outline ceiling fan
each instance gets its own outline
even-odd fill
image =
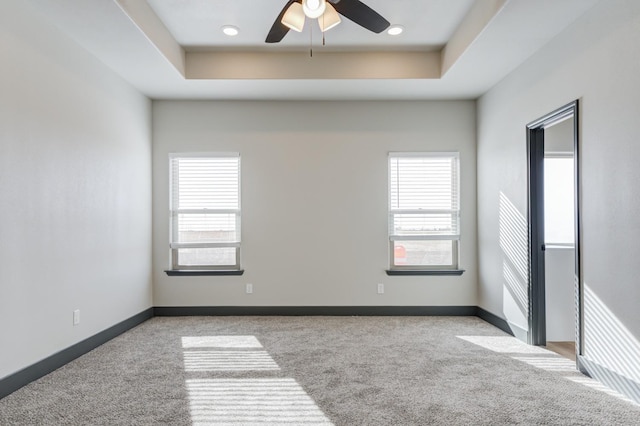
[[[381,33],[390,26],[390,22],[359,0],[289,0],[278,16],[267,36],[266,43],[279,43],[291,29],[301,32],[307,17],[311,19],[317,19],[322,32],[329,30],[341,22],[340,14],[359,25],[375,33]]]

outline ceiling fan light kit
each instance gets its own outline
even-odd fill
[[[303,30],[306,18],[316,19],[315,12],[322,9],[323,13],[317,17],[318,24],[322,32],[328,31],[329,29],[333,28],[341,22],[340,16],[332,5],[323,1],[322,3],[316,0],[317,4],[311,4],[312,0],[303,0],[303,4],[296,2],[292,3],[288,8],[283,16],[281,21],[283,25],[295,31],[300,32]],[[309,10],[315,13],[310,14]],[[315,10],[310,8],[315,6]],[[311,6],[306,6],[308,4]]]
[[[284,38],[290,29],[301,32],[304,26],[306,18],[317,19],[322,33],[341,23],[341,15],[373,33],[379,34],[389,28],[390,24],[384,17],[359,0],[288,0],[269,32],[265,41],[269,43],[278,43]]]
[[[295,31],[300,32],[303,30],[305,22],[305,14],[303,11],[303,7],[300,3],[294,2],[290,6],[285,13],[282,19],[282,24],[291,29]]]
[[[326,0],[302,0],[302,7],[305,15],[312,19],[318,18],[324,14],[326,7]]]
[[[331,4],[327,3],[325,12],[318,20],[319,25],[322,32],[328,31],[336,26],[341,23],[341,19],[339,14]]]

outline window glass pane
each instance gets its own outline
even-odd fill
[[[177,214],[177,226],[174,227],[178,232],[177,238],[173,240],[180,243],[201,242],[235,242],[240,240],[237,234],[238,225],[237,227],[238,215],[233,214]]]
[[[227,266],[236,264],[236,248],[232,247],[226,247],[222,248],[201,248],[177,249],[178,255],[178,264],[181,266]]]
[[[437,214],[393,214],[393,235],[405,236],[412,235],[454,235],[458,234],[457,223],[457,213],[449,213]]]
[[[573,165],[574,161],[572,157],[565,158],[544,158],[544,213],[545,243],[550,244],[556,243],[565,244],[574,244],[574,169]]]
[[[416,240],[414,241],[394,241],[394,266],[451,266],[454,262],[454,241],[448,240]]]

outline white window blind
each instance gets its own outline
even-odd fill
[[[222,154],[174,154],[170,156],[171,182],[171,237],[170,246],[173,256],[173,268],[185,268],[224,267],[239,268],[240,226],[241,221],[240,196],[240,158],[238,153],[226,153]]]
[[[454,266],[457,262],[456,255],[457,241],[460,237],[459,166],[459,153],[389,153],[389,237],[392,244],[392,267],[404,264],[430,266]],[[399,261],[398,257],[410,255],[416,259]],[[428,243],[418,241],[433,241]]]

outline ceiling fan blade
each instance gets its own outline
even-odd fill
[[[289,28],[281,22],[284,15],[291,4],[298,0],[289,0],[276,19],[266,38],[266,43],[277,43],[281,41],[289,31]]]
[[[380,33],[387,29],[391,23],[368,6],[358,0],[346,0],[332,1],[330,0],[336,10],[341,14],[352,21],[369,30],[375,33]]]

